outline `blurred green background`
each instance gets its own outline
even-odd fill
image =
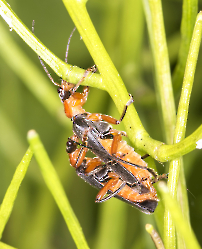
[[[0,34],[4,28],[7,34],[19,48],[19,53],[24,56],[34,65],[33,74],[40,74],[43,79],[43,84],[48,85],[55,93],[55,110],[51,112],[44,106],[27,86],[28,78],[22,78],[27,69],[24,67],[24,72],[14,69],[20,59],[13,54],[12,58],[5,55],[2,43],[0,43],[0,182],[0,200],[2,200],[14,173],[15,169],[23,156],[28,146],[26,137],[29,130],[34,129],[38,132],[65,188],[69,200],[82,227],[90,248],[154,248],[152,241],[144,229],[146,223],[154,224],[154,216],[145,215],[126,204],[114,199],[102,204],[95,204],[94,201],[97,191],[78,178],[73,169],[69,165],[68,157],[65,151],[65,145],[68,137],[72,135],[71,121],[64,117],[62,104],[57,96],[57,87],[52,85],[42,68],[36,54],[22,41],[14,31],[10,31],[4,20],[0,17]],[[146,129],[153,138],[164,141],[159,110],[157,106],[154,85],[153,63],[141,1],[137,0],[130,9],[127,5],[127,1],[114,0],[89,0],[87,6],[90,16],[101,39],[119,72],[129,92],[134,96],[136,109]],[[76,248],[63,219],[41,176],[38,165],[33,159],[20,189],[12,214],[4,232],[2,241],[20,249],[44,248]],[[32,20],[35,20],[35,34],[48,48],[60,58],[64,59],[68,38],[74,26],[62,2],[57,0],[14,1],[10,0],[9,3],[20,19],[31,29]],[[200,243],[202,242],[201,234],[202,214],[202,189],[200,184],[202,172],[202,156],[200,150],[196,150],[184,157],[185,171],[187,183],[191,223]],[[171,1],[166,0],[162,2],[167,40],[172,72],[175,68],[180,44],[180,27],[182,11],[182,1]],[[202,57],[199,53],[198,62],[190,105],[186,137],[190,134],[202,123],[201,78]],[[88,100],[85,106],[86,111],[104,113],[119,118],[118,113],[108,94],[100,90],[91,88]],[[82,40],[76,30],[71,41],[68,59],[68,63],[84,68],[88,68],[94,64]],[[166,166],[158,165],[159,173],[167,172]],[[60,82],[59,76],[51,73],[56,82]],[[176,106],[178,105],[179,92],[175,92]],[[129,15],[132,21],[129,26],[127,19]],[[198,10],[202,9],[202,2],[200,2]],[[128,14],[128,10],[132,10],[132,17]],[[38,91],[46,95],[41,87]],[[125,130],[121,124],[118,129]],[[51,105],[52,99],[49,99]]]

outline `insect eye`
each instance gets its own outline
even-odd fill
[[[64,89],[60,87],[59,87],[57,91],[58,91],[59,96],[62,101],[64,101],[70,97],[71,95],[70,91],[64,91]]]
[[[67,153],[71,153],[75,151],[77,147],[77,145],[74,141],[70,140],[68,140],[66,144],[66,151]]]

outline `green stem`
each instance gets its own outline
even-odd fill
[[[63,2],[79,32],[94,61],[98,68],[102,77],[102,88],[106,90],[110,95],[114,101],[120,113],[121,113],[125,104],[129,100],[128,93],[120,76],[103,45],[94,27],[86,9],[85,5],[86,1],[72,0],[63,0]],[[135,117],[136,126],[143,127],[136,111],[134,111],[133,114]]]
[[[13,247],[2,242],[0,242],[0,249],[17,249]]]
[[[145,227],[146,231],[149,233],[156,247],[156,249],[165,249],[165,248],[161,239],[159,235],[152,225],[150,224],[146,224]]]
[[[118,56],[117,56],[120,61],[119,66],[120,64],[119,68],[122,69],[122,70],[124,74],[125,68],[129,67],[131,71],[136,73],[139,71],[136,67],[140,67],[141,48],[143,43],[144,23],[144,16],[142,2],[141,0],[126,0],[128,1],[123,1],[122,5],[121,18],[122,21],[118,31],[119,34],[120,32],[119,43],[119,48],[118,46],[119,51]],[[131,80],[135,81],[134,80],[134,74],[132,74]],[[131,25],[131,23],[135,23],[135,25]],[[128,69],[127,71],[126,69],[127,73],[128,75]],[[135,68],[131,68],[132,66]],[[135,87],[135,83],[134,86],[132,87]],[[131,70],[133,69],[134,71]]]
[[[185,71],[183,82],[182,89],[177,115],[177,119],[174,137],[175,137],[175,143],[177,143],[184,139],[186,130],[186,126],[188,114],[190,99],[191,94],[193,85],[196,66],[198,58],[199,50],[201,42],[202,32],[202,12],[200,12],[197,17],[195,25],[191,42],[188,56]]]
[[[191,227],[190,222],[189,204],[188,199],[186,182],[184,168],[183,160],[181,160],[180,165],[181,166],[179,176],[179,183],[178,188],[177,199],[179,204],[184,218]],[[185,248],[184,245],[184,240],[183,238],[177,229],[177,248],[181,249]]]
[[[196,149],[197,146],[197,142],[201,139],[202,139],[202,125],[200,125],[191,135],[182,140],[182,141],[172,145],[162,145],[157,151],[157,155],[156,153],[157,158],[158,158],[163,161],[169,161],[184,155],[187,154],[193,150]]]
[[[15,172],[12,180],[11,183],[8,188],[2,203],[0,207],[0,239],[2,236],[2,234],[9,218],[11,214],[14,204],[16,198],[18,193],[18,191],[24,178],[26,173],[33,154],[31,150],[29,149],[28,149],[25,154],[17,168]]]
[[[184,78],[181,95],[178,108],[176,126],[174,136],[174,143],[176,144],[180,142],[186,140],[183,140],[185,136],[186,128],[188,113],[190,98],[193,85],[194,78],[196,65],[201,41],[202,31],[202,13],[199,13],[196,22],[193,33],[193,37],[191,43],[186,65]],[[169,191],[173,198],[177,199],[177,192],[180,167],[182,167],[181,158],[178,158],[170,163],[169,176],[168,185]],[[165,242],[166,248],[173,248],[173,242],[171,242],[171,238],[175,235],[175,231],[173,222],[170,214],[168,210],[166,210],[165,215]],[[187,195],[180,197],[187,202]],[[186,210],[186,214],[183,215],[187,217],[188,210]],[[182,171],[183,173],[183,168]]]
[[[201,248],[194,234],[194,233],[189,224],[184,218],[176,199],[173,198],[169,192],[169,191],[164,182],[159,182],[158,184],[158,188],[161,193],[163,197],[162,199],[164,203],[164,204],[168,209],[176,226],[177,229],[183,237],[186,244],[186,248],[189,249],[199,249]],[[171,247],[166,247],[166,244],[165,246],[166,248],[170,248]]]
[[[165,139],[168,144],[172,144],[173,142],[174,129],[176,118],[175,104],[174,99],[171,78],[170,68],[167,48],[164,25],[162,9],[161,2],[160,0],[143,0],[145,12],[150,39],[151,46],[154,59],[155,71],[156,81],[155,81],[157,93],[157,97],[158,103],[162,113],[163,128],[165,132]],[[175,243],[175,232],[173,236],[169,238],[172,242],[174,249]],[[158,151],[159,153],[161,149],[159,147]]]
[[[156,81],[155,81],[157,92],[157,98],[162,114],[163,125],[165,132],[165,136],[167,144],[172,144],[173,139],[174,127],[176,118],[175,113],[176,115],[175,106],[171,78],[169,61],[167,47],[165,32],[164,27],[163,16],[161,2],[160,0],[143,0],[144,7],[147,24],[149,33],[151,46],[154,59]]]
[[[67,64],[61,60],[45,47],[42,42],[41,43],[34,34],[24,25],[20,19],[6,2],[5,0],[0,0],[0,14],[7,23],[11,29],[13,29],[38,55],[52,68],[57,75],[63,79],[72,83],[77,83],[82,77],[85,71],[85,70],[69,64]],[[96,84],[99,88],[103,89],[102,83],[101,82],[101,78],[99,74],[93,74],[89,79],[89,77],[85,80],[85,84],[91,86],[93,86]],[[92,84],[93,81],[93,85]]]
[[[189,50],[191,40],[194,26],[198,9],[198,0],[184,0],[183,3],[181,29],[181,41],[178,58],[178,62],[175,68],[173,75],[173,86],[175,91],[179,90],[182,84],[186,62]]]
[[[39,165],[44,179],[58,206],[62,214],[71,234],[78,248],[89,248],[86,241],[80,225],[70,205],[63,188],[58,177],[57,173],[54,168],[37,133],[33,130],[31,130],[28,134],[28,139],[35,156],[37,161]]]

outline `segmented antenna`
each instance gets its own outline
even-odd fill
[[[43,61],[39,55],[38,56],[38,57],[43,68],[46,73],[53,84],[57,86],[60,86],[60,84],[56,83],[47,69]],[[32,32],[34,35],[34,32],[35,20],[33,20],[32,23]]]
[[[34,32],[35,20],[33,20],[32,23],[32,32],[34,35]]]
[[[93,74],[97,70],[95,65],[89,69],[86,70],[83,76],[71,91],[73,94],[76,91],[79,86],[84,80],[88,75],[91,71]],[[61,87],[61,85],[55,82],[45,65],[43,61],[39,55],[38,57],[43,68],[46,73],[53,84],[57,86]],[[68,40],[68,42],[65,55],[65,63],[67,63],[68,54],[69,50],[70,42],[74,32],[76,29],[76,27],[74,27],[74,29],[72,31]],[[35,19],[34,21],[33,19],[32,26],[32,33],[34,34]],[[63,83],[63,80],[62,81]]]
[[[72,93],[76,92],[76,91],[80,85],[89,74],[90,72],[95,73],[97,70],[96,65],[92,66],[91,68],[89,68],[85,71],[83,76],[71,91]]]
[[[129,95],[130,99],[129,100],[126,104],[124,108],[123,112],[120,118],[117,122],[118,125],[123,119],[126,113],[128,106],[134,102],[133,96],[130,94]]]
[[[72,31],[68,40],[67,49],[66,50],[65,57],[65,61],[67,64],[67,60],[69,48],[70,42],[73,34],[76,29],[76,27],[74,27],[73,31]]]

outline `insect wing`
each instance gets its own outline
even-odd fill
[[[110,164],[111,169],[120,176],[122,180],[132,185],[133,184],[137,183],[137,178],[120,163],[116,162],[116,157],[113,156],[109,154],[107,150],[103,147],[99,140],[100,134],[96,127],[98,126],[98,122],[94,123],[94,122],[87,119],[86,118],[86,114],[78,114],[80,115],[76,115],[73,119],[73,129],[76,135],[83,141],[84,137],[84,135],[87,139],[86,144],[87,142],[87,147],[97,156],[104,162],[109,165]],[[110,127],[105,125],[102,121],[101,125],[102,129],[104,126],[106,127]]]
[[[147,200],[140,202],[136,202],[132,201],[128,198],[124,198],[124,197],[118,194],[114,196],[114,197],[125,202],[129,204],[146,214],[152,214],[155,210],[158,204],[158,201],[156,200]],[[76,169],[76,172],[78,176],[93,187],[97,189],[99,189],[103,188],[104,184],[103,182],[99,181],[95,175],[91,174],[85,174],[85,166],[84,162],[81,166]],[[113,194],[113,192],[109,190],[108,193],[109,194]],[[142,192],[144,192],[144,186],[142,186]],[[132,187],[131,190],[132,192]]]

